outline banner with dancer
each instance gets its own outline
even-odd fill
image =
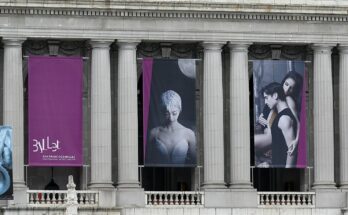
[[[196,138],[195,133],[196,129],[195,120],[195,91],[196,61],[193,59],[180,59],[176,60],[166,59],[154,59],[148,58],[143,60],[142,64],[143,72],[143,132],[144,166],[171,166],[175,167],[196,166]]]
[[[29,94],[28,99],[29,119],[29,142],[28,146],[29,158],[29,165],[34,166],[82,166],[82,103],[83,63],[81,57],[61,57],[29,56],[28,77],[28,84]]]
[[[12,168],[13,164],[12,141],[12,128],[9,126],[0,126],[0,179],[1,177],[0,184],[0,199],[2,200],[6,200],[13,199],[13,173]]]
[[[254,102],[254,139],[255,167],[266,168],[304,168],[307,166],[306,123],[306,82],[307,84],[304,61],[253,60]]]

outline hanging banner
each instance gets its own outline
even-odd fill
[[[254,95],[254,138],[255,166],[262,168],[305,168],[307,165],[307,147],[306,142],[307,138],[306,131],[306,90],[307,84],[305,69],[305,63],[302,61],[289,61],[257,60],[253,61]]]
[[[144,166],[170,166],[175,167],[196,166],[196,141],[195,132],[196,128],[195,121],[195,91],[196,61],[193,59],[181,59],[177,60],[161,59],[144,59],[142,67],[143,69],[143,132]]]
[[[28,149],[29,153],[29,165],[34,166],[80,166],[83,164],[82,157],[82,87],[83,65],[82,58],[78,57],[49,57],[41,56],[39,57],[29,57],[28,75],[29,101],[29,145]]]
[[[0,163],[1,161],[0,168],[0,199],[2,200],[7,199],[5,200],[13,199],[13,177],[12,166],[13,162],[12,157],[12,128],[9,126],[0,126]]]

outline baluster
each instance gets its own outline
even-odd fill
[[[178,198],[178,194],[177,193],[173,193],[173,196],[174,200],[173,198],[174,205],[178,205],[179,203]]]
[[[148,205],[152,205],[152,194],[150,193],[148,193],[146,194],[147,198],[147,203]]]
[[[285,199],[286,198],[284,194],[281,194],[281,204],[284,205],[286,204]]]
[[[163,205],[168,205],[168,203],[167,200],[168,202],[167,194],[163,194]]]
[[[42,193],[44,194],[43,197],[43,203],[48,204],[48,198],[49,200],[48,195],[48,193]]]
[[[58,193],[57,195],[58,199],[58,201],[57,199],[58,204],[62,204],[62,193]]]
[[[149,205],[154,205],[155,203],[155,195],[153,194],[151,194],[150,198],[151,204]]]
[[[269,194],[271,202],[270,200],[270,204],[273,205],[274,205],[274,195],[273,194]]]
[[[157,194],[155,195],[156,203],[154,204],[159,205],[160,203],[160,194]]]
[[[289,194],[290,200],[290,205],[293,205],[295,201],[295,196],[293,194]]]
[[[82,204],[81,197],[82,194],[81,193],[77,193],[77,200],[78,204]]]
[[[301,195],[300,204],[303,205],[304,205],[305,199],[305,195]]]
[[[83,195],[85,199],[84,204],[90,204],[91,202],[91,196],[90,195],[86,195],[86,193]]]
[[[173,205],[174,204],[173,201],[173,194],[168,194],[168,203],[169,205]]]
[[[275,198],[275,204],[278,205],[280,204],[280,198],[279,200],[280,194],[276,194],[275,196],[276,200]]]
[[[184,205],[185,205],[185,195],[182,191],[181,196],[181,203],[179,204]]]
[[[40,194],[41,193],[36,193],[35,196],[35,200],[36,204],[40,204],[41,198],[43,197],[39,196]]]
[[[33,193],[29,193],[29,203],[31,204],[35,203],[33,201]]]
[[[56,199],[56,194],[57,193],[53,192],[50,194],[50,198],[51,204],[57,204]]]
[[[290,195],[288,194],[286,194],[286,205],[289,205],[290,203]]]
[[[91,202],[92,204],[96,204],[95,195],[95,193],[92,193],[91,196]]]
[[[187,195],[188,201],[188,205],[192,205],[192,195],[194,195],[190,193],[188,194]]]
[[[302,195],[298,194],[295,196],[297,197],[296,200],[296,205],[300,205],[301,203],[301,199],[300,201],[301,196]]]
[[[307,205],[307,194],[305,194],[304,196],[303,194],[302,201],[302,205]]]

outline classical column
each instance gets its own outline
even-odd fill
[[[118,61],[118,106],[117,110],[118,122],[118,176],[118,188],[139,188],[138,169],[138,122],[137,99],[137,80],[136,57],[136,47],[138,43],[137,41],[118,41],[119,52]]]
[[[331,52],[332,46],[324,44],[313,45],[314,55],[313,84],[313,112],[314,134],[314,180],[313,189],[335,189],[334,174],[334,137],[333,114],[333,96],[332,75]]]
[[[221,48],[224,43],[206,42],[203,43],[204,51],[203,99],[203,128],[204,150],[204,188],[225,188],[224,175],[224,149],[223,126],[223,97],[222,74],[222,63]]]
[[[13,184],[14,190],[21,189],[26,189],[24,177],[24,100],[23,83],[22,60],[22,43],[25,39],[9,38],[3,38],[4,48],[4,66],[3,89],[3,124],[11,126],[13,129],[13,167]]]
[[[348,168],[347,170],[348,162],[348,105],[348,93],[347,95],[348,89],[348,44],[346,45],[340,45],[339,49],[340,53],[339,76],[339,123],[340,132],[339,130],[340,138],[340,188],[344,189],[348,189]]]
[[[248,44],[230,44],[230,121],[230,141],[231,149],[230,147],[231,163],[230,167],[231,177],[231,188],[241,189],[246,188],[252,188],[250,178],[250,133],[249,100],[249,95],[248,62]]]
[[[112,161],[111,157],[112,153],[111,148],[111,99],[110,76],[110,59],[109,48],[112,41],[104,41],[91,41],[92,51],[91,78],[91,177],[90,188],[113,188],[112,175]]]

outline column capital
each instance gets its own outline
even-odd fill
[[[228,47],[229,47],[231,52],[246,52],[248,51],[248,47],[253,43],[247,43],[235,42],[231,41],[228,43]]]
[[[89,42],[93,49],[96,48],[102,48],[109,49],[112,42],[113,44],[114,40],[101,40],[93,39],[89,41]]]
[[[314,44],[313,43],[312,48],[314,51],[315,52],[327,53],[327,54],[331,53],[332,48],[337,45],[335,44],[330,44],[324,43],[326,44]]]
[[[11,46],[15,47],[18,46],[22,46],[22,44],[26,39],[27,38],[17,37],[5,37],[1,39],[3,40],[2,41],[5,47],[7,46]]]
[[[142,41],[138,40],[117,40],[117,47],[118,45],[119,49],[126,50],[132,50],[136,49],[137,45]]]
[[[202,46],[204,47],[204,50],[212,50],[214,51],[221,50],[222,46],[226,44],[226,42],[224,41],[204,41],[206,42],[202,42]]]
[[[348,43],[344,43],[346,44],[339,44],[338,48],[340,53],[348,54]]]

